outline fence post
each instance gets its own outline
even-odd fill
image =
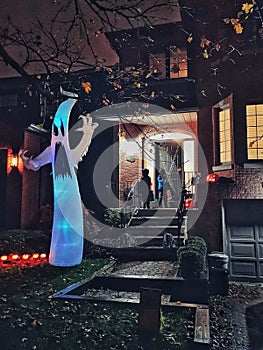
[[[140,300],[139,313],[139,334],[141,338],[150,338],[148,337],[154,338],[159,335],[160,327],[160,317],[161,295],[161,290],[157,289],[153,289],[141,288]]]

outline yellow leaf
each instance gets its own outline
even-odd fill
[[[249,13],[254,10],[253,9],[254,4],[244,3],[242,6],[242,11],[246,12],[244,13],[247,14]]]
[[[204,50],[203,55],[204,58],[206,59],[210,58],[209,57],[207,50]]]
[[[137,83],[137,88],[141,88],[141,83]]]
[[[90,82],[84,82],[83,81],[82,86],[87,94],[92,90],[92,87]]]
[[[147,79],[151,76],[151,72],[150,72],[146,75],[146,79]]]
[[[187,42],[190,43],[194,40],[193,39],[192,34],[190,34],[187,39]]]

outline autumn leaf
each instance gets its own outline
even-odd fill
[[[221,47],[220,44],[216,44],[215,48],[217,52],[218,51],[219,51]]]
[[[253,11],[253,8],[254,4],[244,3],[242,6],[242,11],[246,12],[244,13],[247,14]]]
[[[146,79],[150,78],[151,76],[151,72],[150,72],[146,75]]]
[[[174,105],[172,104],[171,103],[170,107],[173,111],[174,110],[176,109]]]
[[[209,58],[209,55],[206,49],[205,51],[204,49],[203,56],[206,60],[207,59]]]
[[[138,87],[136,88],[141,88],[141,83],[138,82],[136,86]]]
[[[106,98],[105,97],[102,101],[102,102],[104,105],[108,105],[110,102],[110,100]]]
[[[120,85],[116,80],[115,82],[114,80],[113,85],[117,91],[117,89],[122,89],[121,83]]]
[[[187,42],[190,43],[193,41],[193,37],[192,34],[190,34],[187,39]]]
[[[92,90],[92,87],[90,82],[84,82],[83,81],[82,86],[87,94]]]
[[[234,28],[236,32],[236,34],[241,34],[243,31],[243,26],[239,23],[237,24],[236,25],[235,23]]]
[[[201,38],[200,47],[203,48],[208,47],[211,43],[211,41],[204,37]]]

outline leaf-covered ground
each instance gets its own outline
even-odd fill
[[[88,277],[107,263],[107,259],[84,259],[80,266],[69,268],[63,268],[53,267],[47,264],[37,265],[30,267],[6,266],[0,270],[0,350],[17,349],[63,349],[67,350],[80,349],[99,350],[130,349],[141,349],[138,337],[138,312],[134,309],[129,309],[118,305],[53,299],[52,294],[76,282]],[[182,343],[187,342],[192,335],[192,323],[188,320],[191,316],[189,312],[180,311],[168,313],[163,311],[161,336],[150,345],[149,349],[171,350],[181,348]],[[22,235],[16,237],[18,245],[13,242],[8,243],[9,239],[5,237],[7,247],[12,247],[8,253],[15,249],[17,253],[25,252],[24,248],[29,252],[36,249],[33,242],[31,249],[28,239],[21,240]],[[26,241],[25,247],[21,248]]]

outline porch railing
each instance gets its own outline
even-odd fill
[[[130,218],[128,222],[129,223],[125,223],[125,227],[129,226],[130,223],[133,217],[140,207],[140,201],[138,188],[139,180],[135,180],[137,181],[134,181],[128,193],[125,201],[121,209],[122,218],[123,216],[124,218],[124,214],[130,213]]]

